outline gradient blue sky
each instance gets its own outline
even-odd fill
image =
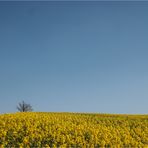
[[[133,114],[148,113],[148,2],[1,2],[0,3],[0,113],[11,112],[16,112],[16,105],[23,100],[32,105],[35,111],[70,112],[88,112],[111,113],[131,113]]]

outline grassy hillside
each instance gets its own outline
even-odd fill
[[[148,115],[122,115],[100,114],[92,114],[70,113],[37,113],[31,112],[33,113],[24,113],[6,114],[0,115],[0,147],[97,147],[148,147]]]

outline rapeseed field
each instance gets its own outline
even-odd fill
[[[148,147],[148,115],[122,115],[100,114],[74,113],[51,113],[29,112],[24,113],[4,114],[0,114],[0,147],[38,147],[67,148],[71,147],[76,148],[87,148],[110,147],[116,148],[121,147]]]

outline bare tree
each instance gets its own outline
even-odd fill
[[[18,111],[23,112],[28,112],[33,111],[32,106],[31,105],[26,103],[23,101],[22,102],[18,104],[17,109]]]

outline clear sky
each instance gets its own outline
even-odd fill
[[[1,2],[0,3],[0,113],[11,112],[15,112],[17,104],[23,100],[32,105],[35,111],[64,112],[87,112],[110,113],[130,113],[134,114],[148,113],[148,2],[58,2]]]

